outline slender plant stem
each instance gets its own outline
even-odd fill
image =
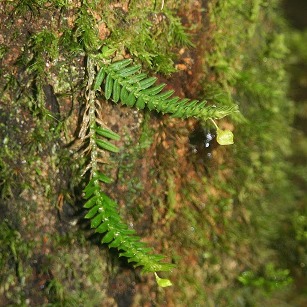
[[[91,177],[95,176],[96,173],[97,175],[98,167],[97,163],[98,151],[96,141],[96,132],[94,128],[95,128],[96,124],[96,115],[95,96],[95,92],[93,88],[93,87],[95,72],[93,60],[89,57],[87,59],[87,67],[88,79],[86,91],[86,99],[89,106],[88,114],[89,116],[89,134],[91,154]]]

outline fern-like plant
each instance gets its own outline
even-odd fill
[[[88,211],[85,217],[90,220],[91,226],[98,233],[104,234],[101,242],[119,250],[119,256],[127,257],[129,262],[133,262],[135,266],[142,266],[143,272],[154,272],[159,286],[166,286],[170,285],[169,281],[158,277],[155,272],[171,270],[175,265],[163,262],[164,256],[152,253],[154,251],[139,239],[134,230],[128,228],[119,215],[116,202],[108,197],[102,190],[102,185],[111,182],[110,178],[101,173],[99,164],[104,162],[105,152],[118,152],[118,148],[110,141],[119,140],[119,135],[108,129],[100,119],[101,107],[100,103],[96,98],[96,92],[102,89],[106,100],[112,99],[115,103],[119,102],[128,106],[143,109],[147,106],[151,110],[163,113],[169,113],[173,116],[181,118],[194,117],[204,120],[210,119],[212,120],[221,118],[233,112],[236,107],[225,107],[207,106],[205,101],[200,102],[196,100],[182,99],[173,96],[174,90],[163,91],[165,84],[155,85],[157,78],[148,76],[140,71],[140,65],[132,65],[132,59],[126,59],[112,63],[95,57],[87,57],[87,71],[88,79],[86,91],[86,102],[82,125],[79,135],[82,142],[83,152],[89,154],[89,161],[84,173],[89,172],[90,179],[84,190],[84,197],[86,201],[84,206]],[[113,52],[110,50],[104,50],[107,54]]]
[[[236,106],[206,106],[206,101],[191,100],[187,98],[181,100],[178,96],[173,97],[174,90],[163,91],[166,84],[155,85],[157,77],[149,77],[144,73],[140,73],[141,65],[131,65],[132,59],[125,59],[111,64],[102,64],[96,80],[95,89],[99,88],[105,78],[104,94],[106,99],[111,99],[116,103],[120,101],[122,104],[139,109],[143,109],[147,106],[150,110],[154,110],[164,114],[169,113],[174,117],[183,118],[194,117],[202,120],[215,119],[220,119],[232,113],[236,110]]]

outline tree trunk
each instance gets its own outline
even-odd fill
[[[81,1],[1,1],[0,51],[1,57],[0,150],[0,210],[1,270],[0,306],[204,306],[249,304],[261,301],[265,293],[288,285],[291,281],[290,274],[278,259],[278,248],[271,248],[277,237],[269,228],[279,229],[284,215],[293,205],[291,186],[286,174],[285,157],[287,153],[291,106],[282,87],[286,85],[283,62],[286,56],[283,34],[276,29],[284,30],[280,16],[274,12],[279,1],[265,5],[260,1]],[[120,140],[113,142],[120,150],[116,153],[104,151],[99,170],[113,179],[111,183],[102,185],[105,194],[117,201],[120,217],[154,252],[165,256],[165,261],[176,265],[172,271],[159,273],[160,278],[168,278],[174,286],[163,288],[157,286],[154,273],[143,273],[124,257],[119,257],[119,250],[100,243],[103,235],[94,232],[85,216],[88,211],[84,207],[84,190],[90,179],[86,168],[90,159],[80,138],[89,93],[87,64],[90,58],[97,59],[105,47],[114,52],[101,62],[107,63],[129,58],[142,65],[142,71],[157,78],[157,84],[166,83],[164,91],[173,89],[177,97],[208,101],[206,105],[229,108],[239,103],[241,112],[218,121],[218,131],[212,122],[191,118],[179,118],[153,110],[132,108],[106,99],[105,80],[95,95],[100,123],[120,136]],[[235,146],[219,146],[215,137],[220,128],[235,132]]]

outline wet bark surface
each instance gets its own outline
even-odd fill
[[[93,233],[84,217],[82,190],[85,186],[82,168],[84,157],[77,155],[76,146],[84,108],[85,57],[81,55],[59,56],[55,64],[42,50],[36,50],[38,56],[43,56],[44,78],[37,80],[33,71],[33,40],[28,40],[34,33],[52,28],[56,33],[64,20],[69,28],[74,22],[76,7],[56,9],[48,2],[42,9],[36,0],[24,10],[14,2],[0,2],[1,87],[0,106],[0,193],[1,267],[0,306],[20,305],[39,306],[184,306],[190,301],[197,306],[215,306],[214,300],[225,289],[234,289],[238,283],[237,277],[248,267],[258,268],[257,249],[248,239],[248,233],[254,233],[249,209],[239,204],[239,198],[247,197],[243,193],[232,197],[235,193],[227,184],[234,176],[233,161],[229,156],[229,149],[217,146],[214,129],[193,119],[182,120],[148,111],[140,111],[105,101],[101,94],[96,97],[102,105],[101,120],[122,138],[116,144],[120,149],[120,153],[108,155],[103,169],[114,181],[104,187],[107,194],[118,202],[120,214],[130,227],[157,252],[166,255],[168,260],[178,265],[169,276],[175,285],[165,289],[158,288],[153,275],[143,274],[122,258],[118,258],[118,252],[100,244],[101,238]],[[172,50],[177,71],[170,76],[158,73],[158,81],[168,83],[166,89],[174,89],[177,96],[198,99],[204,96],[204,83],[208,80],[215,81],[216,77],[204,54],[212,49],[211,37],[218,25],[209,23],[208,8],[209,1],[185,1],[177,13],[191,35],[194,47],[177,47]],[[114,13],[109,23],[116,22],[125,30],[130,24],[125,20],[130,1],[107,4]],[[106,41],[111,32],[106,23],[100,22],[99,37]],[[151,17],[158,23],[166,18],[162,12]],[[224,120],[220,126],[233,130],[233,125]],[[230,223],[237,223],[231,234],[227,231]],[[226,298],[217,301],[222,306],[229,306]],[[130,57],[126,50],[121,50],[124,57]]]
[[[90,234],[88,225],[83,219],[82,200],[82,184],[72,176],[81,176],[74,168],[76,164],[70,149],[78,130],[82,106],[78,101],[77,93],[64,96],[58,92],[57,75],[54,79],[46,78],[42,83],[44,107],[50,112],[49,118],[40,122],[36,115],[36,106],[25,100],[14,105],[14,100],[24,95],[38,95],[35,81],[26,71],[27,67],[23,66],[32,55],[26,52],[29,36],[46,28],[54,27],[54,21],[70,17],[59,10],[50,11],[48,6],[42,9],[33,4],[28,11],[18,12],[19,6],[1,3],[1,18],[0,41],[9,50],[1,60],[1,69],[19,84],[17,93],[4,91],[1,103],[1,139],[16,143],[16,148],[6,147],[12,152],[11,157],[5,157],[6,169],[11,176],[2,180],[1,223],[8,227],[7,232],[19,238],[16,246],[7,249],[7,258],[13,263],[7,267],[3,277],[4,284],[1,293],[1,305],[24,302],[33,306],[56,302],[69,291],[80,297],[80,291],[89,292],[95,288],[98,293],[93,300],[93,306],[120,306],[145,305],[162,299],[162,304],[167,304],[158,292],[152,290],[157,287],[152,277],[143,276],[123,259],[117,259],[117,253],[98,246],[97,237]],[[108,187],[108,193],[118,201],[121,213],[145,240],[159,252],[182,249],[182,244],[176,236],[187,227],[175,217],[184,204],[180,191],[188,182],[200,180],[212,159],[209,155],[214,147],[210,142],[210,150],[205,140],[206,133],[195,120],[184,121],[146,112],[135,111],[101,100],[104,110],[102,120],[114,131],[122,134],[122,140],[118,145],[123,149],[118,157],[111,156],[109,169],[115,183]],[[179,49],[176,67],[180,70],[168,81],[161,74],[159,82],[167,81],[179,96],[199,97],[202,90],[199,82],[203,77],[203,55],[209,26],[203,10],[207,4],[197,1],[179,12],[186,26],[194,25],[193,38],[197,48],[190,49],[186,48]],[[67,129],[69,143],[64,136],[52,132],[59,122],[68,119]],[[82,85],[82,68],[73,83]],[[2,88],[7,87],[7,79],[1,78]],[[93,256],[88,254],[94,254],[96,268],[90,265]],[[94,278],[102,280],[99,284],[90,282]],[[53,68],[46,62],[45,69]],[[171,294],[166,301],[172,302]],[[17,290],[18,297],[12,297]],[[189,253],[188,258],[196,258]],[[83,59],[77,59],[82,64]]]

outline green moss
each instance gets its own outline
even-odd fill
[[[0,281],[1,285],[0,290],[0,294],[3,298],[3,302],[7,300],[18,305],[25,303],[25,297],[24,290],[26,286],[26,280],[30,275],[31,273],[28,266],[29,260],[33,253],[34,244],[26,241],[22,237],[19,231],[18,231],[12,226],[11,221],[5,220],[0,222],[0,244],[1,248],[0,259],[0,269],[1,267]]]
[[[178,304],[213,304],[217,302],[221,305],[253,304],[273,285],[275,276],[286,282],[290,281],[287,262],[277,263],[275,240],[281,240],[277,232],[282,226],[281,220],[290,225],[298,245],[286,245],[296,250],[297,261],[304,263],[304,213],[295,210],[289,221],[284,215],[292,210],[292,190],[287,177],[287,163],[285,159],[291,151],[289,140],[293,108],[286,95],[288,82],[284,64],[288,58],[295,62],[295,54],[289,54],[286,44],[289,35],[278,12],[279,1],[208,1],[208,15],[211,25],[205,60],[203,87],[206,99],[218,105],[238,104],[242,113],[231,116],[235,124],[235,144],[232,148],[213,150],[216,164],[209,168],[209,176],[202,174],[181,189],[177,189],[174,173],[168,174],[169,168],[175,168],[174,149],[170,148],[169,157],[150,174],[160,195],[151,195],[154,223],[161,222],[161,213],[167,224],[157,235],[166,246],[172,245],[174,262],[179,263],[174,280],[174,301]],[[2,67],[1,96],[8,109],[1,107],[1,139],[4,145],[0,154],[0,186],[2,198],[13,200],[14,195],[33,189],[50,201],[49,207],[54,208],[58,195],[64,195],[64,200],[71,204],[79,200],[82,188],[80,172],[84,159],[71,166],[72,156],[69,150],[62,152],[63,142],[72,142],[76,128],[75,119],[80,107],[87,81],[83,61],[85,55],[98,56],[104,46],[112,48],[116,60],[128,54],[142,64],[145,70],[168,75],[175,71],[174,65],[178,48],[194,46],[177,13],[180,1],[165,1],[163,11],[159,1],[129,1],[129,8],[124,1],[83,1],[79,7],[69,1],[23,1],[13,4],[12,15],[15,19],[40,21],[39,16],[49,15],[43,23],[38,22],[26,37],[17,65],[20,74],[15,74]],[[49,257],[54,276],[46,288],[45,294],[51,304],[99,304],[107,295],[106,287],[98,286],[107,282],[103,274],[108,275],[105,258],[97,248],[75,238],[68,243],[62,238],[69,247],[54,244],[59,250]],[[149,116],[146,112],[138,143],[132,139],[125,142],[125,148],[112,163],[119,164],[117,185],[128,189],[121,201],[126,203],[130,214],[137,218],[148,213],[146,201],[140,202],[145,185],[135,170],[138,162],[152,143],[155,132],[150,126]],[[27,257],[27,245],[16,231],[9,228],[7,220],[3,226],[3,255],[1,262],[9,273],[3,277],[4,283],[13,286],[18,294],[14,303],[21,303],[24,297],[16,281],[26,275],[22,259]],[[61,112],[61,119],[48,108],[43,88],[46,84],[52,84]],[[0,48],[0,57],[6,58],[12,46],[8,38]],[[292,37],[293,48],[304,54],[304,45],[297,35]],[[54,184],[55,173],[66,178],[62,186]],[[27,122],[26,128],[13,121],[13,117]],[[16,28],[12,36],[15,40],[24,32]],[[9,257],[17,267],[17,272],[7,265]],[[165,239],[164,228],[175,233]],[[76,243],[78,256],[71,255]],[[3,118],[4,112],[10,114],[9,121]],[[7,129],[7,123],[14,124],[14,129]],[[20,170],[20,161],[27,161]],[[45,165],[50,164],[48,176]],[[201,161],[199,173],[204,168]],[[166,303],[161,293],[161,303]],[[182,200],[182,204],[177,204],[176,199]]]
[[[267,3],[260,2],[225,1],[216,6],[214,1],[209,5],[211,21],[217,28],[212,39],[212,50],[208,54],[208,66],[212,69],[204,87],[209,90],[209,97],[226,104],[230,101],[237,101],[244,118],[234,115],[233,119],[237,122],[235,132],[236,141],[233,150],[227,150],[228,161],[233,161],[231,176],[225,181],[220,178],[218,174],[228,167],[222,165],[210,181],[214,188],[220,190],[218,198],[210,197],[210,188],[208,191],[210,208],[214,203],[218,214],[205,208],[214,222],[209,223],[216,245],[203,239],[203,247],[209,255],[219,255],[218,263],[223,263],[222,254],[227,253],[231,257],[236,254],[243,255],[235,260],[240,267],[246,267],[246,248],[258,256],[251,257],[252,267],[258,267],[258,271],[269,262],[278,263],[277,250],[270,246],[275,239],[278,229],[287,213],[293,207],[293,194],[288,192],[292,189],[287,173],[287,164],[285,160],[290,152],[290,126],[293,114],[293,106],[287,97],[288,81],[285,69],[285,62],[288,56],[288,49],[285,44],[287,29],[277,11],[278,1]],[[267,282],[270,283],[270,277],[260,277],[264,278],[258,290],[254,289],[255,295],[267,290]],[[284,279],[290,282],[289,271],[282,268],[275,268],[279,272],[287,272]],[[248,301],[244,288],[237,293]],[[208,233],[208,229],[198,229],[196,233]],[[209,80],[214,75],[215,84],[211,84]],[[225,199],[221,198],[220,193],[228,195]],[[196,220],[188,213],[190,221]],[[235,18],[229,18],[230,13]],[[193,222],[193,227],[199,223]],[[222,229],[218,236],[218,229]],[[201,238],[194,240],[200,242]],[[220,299],[225,295],[220,294]]]
[[[68,234],[64,236],[57,236],[54,245],[58,250],[49,257],[49,269],[52,268],[53,277],[46,287],[44,291],[51,304],[59,304],[63,305],[67,304],[82,305],[88,303],[94,306],[97,305],[106,299],[107,281],[106,273],[108,263],[106,259],[106,252],[103,252],[97,248],[89,247],[89,244],[84,237],[82,233]],[[71,253],[72,249],[75,252]]]

